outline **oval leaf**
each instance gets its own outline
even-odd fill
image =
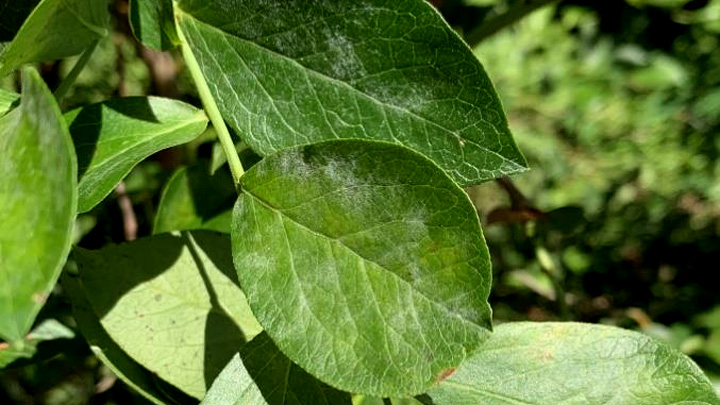
[[[514,404],[559,405],[581,404],[594,405],[655,405],[659,404],[716,405],[720,403],[709,382],[700,369],[686,356],[639,333],[606,326],[572,323],[511,323],[498,326],[490,339],[477,354],[464,363],[457,372],[429,393],[434,405],[501,405]]]
[[[230,234],[231,211],[237,196],[232,177],[227,170],[219,170],[210,176],[208,164],[199,164],[186,168],[180,168],[173,174],[164,189],[159,203],[153,229],[155,234],[173,231],[199,229],[207,229]]]
[[[77,202],[76,180],[77,166],[69,133],[59,109],[51,93],[35,70],[24,70],[22,77],[22,100],[19,107],[0,117],[0,197],[0,336],[12,341],[21,339],[28,331],[54,285],[65,262],[70,246]]]
[[[5,47],[4,51],[0,56],[0,77],[4,75],[26,63],[39,62],[60,59],[80,53],[96,40],[105,36],[108,32],[109,17],[107,0],[42,0],[24,22],[12,41]],[[22,10],[18,10],[19,16]]]
[[[394,2],[373,0],[269,1],[181,0],[176,11],[178,27],[197,61],[224,118],[251,148],[264,156],[283,149],[340,138],[357,138],[383,140],[407,146],[429,157],[461,184],[466,185],[526,170],[526,164],[510,133],[500,101],[482,66],[469,49],[428,2],[421,0]]]
[[[467,196],[438,166],[411,150],[391,144],[365,141],[333,141],[278,153],[261,161],[241,178],[243,193],[233,212],[233,253],[239,279],[257,318],[287,356],[316,377],[346,391],[388,396],[402,396],[423,392],[449,367],[455,367],[487,337],[491,324],[491,311],[487,300],[491,283],[489,256],[475,210]]]
[[[130,5],[129,20],[133,33],[138,40],[146,46],[159,51],[172,49],[178,41],[173,19],[172,0],[130,0]]]
[[[217,234],[199,231],[180,235],[164,234],[94,251],[76,249],[73,255],[76,260],[87,298],[109,336],[133,359],[149,370],[193,397],[201,399],[214,379],[246,340],[262,331],[247,305],[244,295],[234,280],[229,237]]]
[[[203,132],[207,125],[207,119],[202,111],[179,101],[156,97],[127,97],[89,105],[69,112],[65,115],[75,144],[79,168],[79,212],[86,212],[102,201],[132,169],[137,164],[154,153],[164,149],[191,141]]]
[[[240,353],[234,357],[214,382],[201,405],[239,405],[243,404],[264,405],[281,405],[285,404],[308,405],[352,405],[350,394],[336,390],[320,382],[293,363],[282,354],[266,333],[261,333],[241,349]]]

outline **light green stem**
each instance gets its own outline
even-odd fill
[[[199,65],[187,42],[181,27],[177,24],[178,18],[184,18],[180,15],[181,11],[175,6],[175,16],[177,32],[180,40],[182,52],[184,58],[188,69],[195,82],[200,97],[206,112],[212,123],[217,133],[217,135],[225,154],[235,183],[236,188],[238,188],[240,179],[244,173],[244,169],[237,153],[231,136],[224,121]]]
[[[84,51],[72,69],[53,93],[53,94],[59,104],[63,99],[76,80],[80,73],[84,68],[98,44],[100,40],[96,40]]]
[[[504,28],[513,24],[520,20],[529,14],[545,6],[558,1],[559,0],[528,0],[521,1],[503,14],[499,15],[484,22],[466,36],[466,41],[472,49],[480,42],[496,33]]]

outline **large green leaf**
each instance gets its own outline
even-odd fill
[[[61,282],[72,302],[73,316],[94,354],[119,378],[154,404],[159,405],[171,403],[196,403],[196,401],[161,379],[150,371],[136,362],[123,351],[112,339],[103,328],[98,318],[87,299],[81,281],[76,277],[65,273],[61,279]]]
[[[208,164],[198,164],[188,168],[184,167],[177,170],[170,179],[164,189],[158,206],[153,230],[154,234],[180,230],[204,229],[215,230],[219,232],[230,233],[231,211],[237,196],[232,177],[226,168],[210,176]]]
[[[191,141],[203,132],[207,125],[207,119],[202,111],[180,101],[156,97],[127,97],[85,106],[67,113],[65,117],[69,125],[78,158],[79,172],[79,197],[78,208],[79,212],[86,212],[102,201],[131,170],[136,164],[154,153],[164,149]]]
[[[0,56],[0,77],[26,63],[39,62],[60,59],[80,53],[92,43],[108,33],[109,14],[107,0],[42,0],[24,22],[19,30]]]
[[[469,49],[429,3],[422,0],[395,1],[379,0],[303,0],[275,1],[181,0],[176,7],[176,19],[179,29],[202,72],[195,72],[196,80],[206,80],[224,118],[251,148],[264,156],[286,148],[340,138],[358,138],[383,140],[407,146],[430,157],[462,185],[473,184],[499,176],[524,171],[527,165],[511,136],[501,104],[485,71]]]
[[[5,91],[7,90],[0,89],[0,117],[10,110],[14,103],[19,99],[19,95],[13,92]]]
[[[243,404],[262,405],[283,405],[287,404],[306,405],[351,405],[350,394],[336,390],[320,382],[293,363],[282,354],[266,333],[261,333],[241,349],[240,353],[231,360],[215,381],[203,401],[201,405],[239,405]]]
[[[233,212],[233,254],[239,280],[260,323],[289,358],[323,381],[347,391],[387,396],[404,396],[423,392],[485,340],[491,327],[491,311],[487,300],[491,283],[489,256],[474,207],[461,189],[441,169],[422,156],[406,148],[383,142],[340,140],[284,151],[264,159],[240,178],[243,193]]]
[[[172,0],[130,0],[130,23],[133,33],[137,39],[145,45],[156,50],[165,50],[172,49],[178,41],[173,19]]]
[[[209,232],[200,231],[179,235],[165,234],[142,239],[123,245],[111,246],[95,251],[76,249],[73,256],[77,261],[80,275],[87,298],[109,336],[130,356],[141,365],[193,397],[200,399],[217,375],[244,343],[261,331],[234,279],[229,237]]]
[[[70,247],[77,202],[76,180],[77,164],[69,133],[59,109],[52,95],[35,70],[24,70],[22,77],[22,100],[19,107],[0,117],[0,242],[0,336],[8,340],[19,340],[28,332],[37,314],[55,283],[65,261]]]
[[[642,334],[606,326],[572,323],[512,323],[498,326],[490,339],[475,356],[466,361],[454,375],[429,392],[433,405],[498,405],[521,404],[546,405],[638,405],[683,404],[687,405],[720,404],[720,400],[714,393],[709,381],[690,359]]]

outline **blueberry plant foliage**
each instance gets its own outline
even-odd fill
[[[66,328],[33,327],[37,314],[58,280],[72,300],[75,322],[95,353],[114,373],[154,404],[346,404],[399,403],[448,404],[720,404],[707,378],[689,358],[639,333],[611,327],[574,323],[510,323],[493,327],[490,303],[491,263],[476,210],[462,187],[527,170],[525,161],[513,139],[498,96],[478,59],[428,2],[421,0],[131,0],[129,22],[137,39],[152,50],[179,50],[201,98],[203,110],[177,100],[155,97],[119,97],[63,112],[58,105],[98,42],[110,32],[107,0],[47,0],[23,2],[0,2],[0,75],[21,70],[21,94],[0,90],[0,339],[0,366],[32,354],[31,342],[67,335]],[[160,201],[152,236],[91,251],[71,246],[75,217],[99,204],[137,164],[160,150],[193,141],[211,124],[223,155],[208,166],[182,168],[169,180]],[[82,57],[53,94],[30,64],[78,55]],[[251,167],[237,151],[250,149],[263,158]],[[217,169],[227,161],[231,174]]]

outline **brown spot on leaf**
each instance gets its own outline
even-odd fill
[[[39,304],[43,304],[47,301],[48,295],[48,293],[35,293],[32,297],[32,298],[34,302]]]
[[[442,371],[438,378],[438,382],[441,382],[450,377],[456,370],[453,366]]]

